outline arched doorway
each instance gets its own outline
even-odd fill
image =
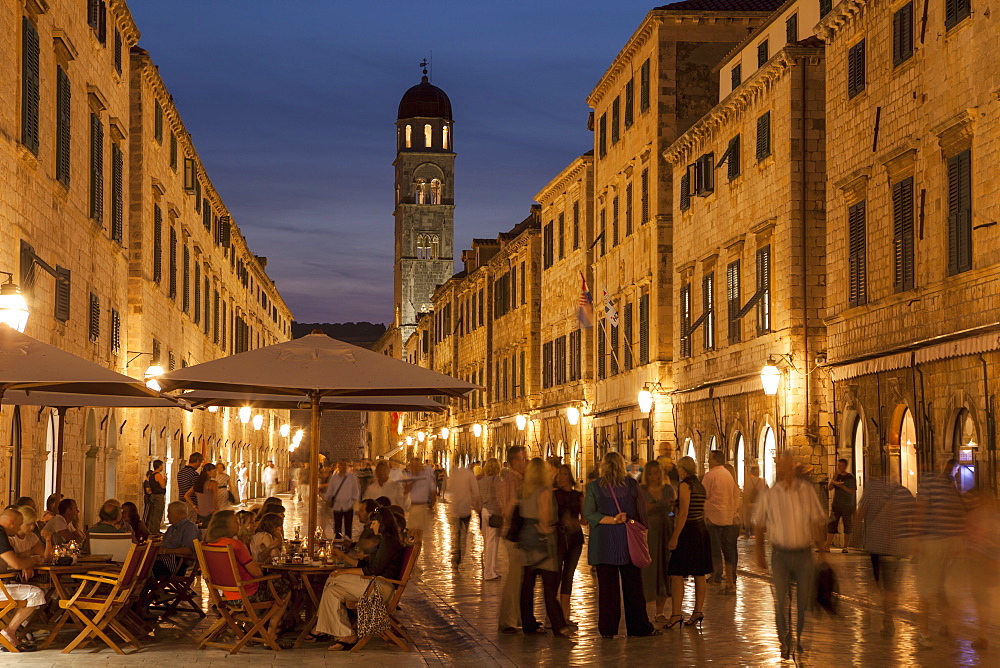
[[[745,482],[746,463],[745,442],[742,433],[737,433],[735,438],[734,461],[734,465],[736,472],[738,486],[742,489]]]
[[[863,489],[865,481],[865,433],[863,420],[860,415],[855,417],[852,429],[851,436],[852,464],[857,486],[856,498],[860,499],[863,495]]]
[[[580,446],[578,441],[574,441],[572,445],[571,456],[571,461],[570,465],[574,473],[574,478],[579,482],[582,480],[582,459],[580,455]]]
[[[953,440],[955,457],[958,461],[959,465],[956,475],[956,481],[959,491],[963,493],[974,489],[977,484],[976,454],[979,446],[978,430],[970,411],[963,407],[955,419]]]
[[[55,409],[50,409],[46,430],[45,472],[44,487],[44,495],[46,499],[55,492],[55,474],[56,468],[55,457],[55,453],[57,445],[58,431],[57,420],[61,419]]]
[[[113,411],[108,420],[108,434],[106,460],[105,483],[105,497],[109,498],[117,496],[117,468],[120,452],[117,447],[118,443],[118,433],[117,424]]]
[[[684,455],[690,457],[697,463],[698,459],[696,450],[694,442],[691,438],[686,438],[684,441],[684,445],[683,449]]]
[[[888,456],[890,477],[915,494],[917,493],[918,470],[917,451],[917,435],[912,412],[907,406],[898,406],[894,414],[893,428],[890,433],[890,439]]]
[[[759,454],[759,461],[761,469],[761,475],[769,487],[774,485],[776,469],[776,440],[774,431],[770,424],[766,424],[761,433],[758,450]]]

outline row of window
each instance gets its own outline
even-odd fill
[[[435,260],[439,258],[440,250],[440,237],[436,234],[418,234],[416,241],[416,259],[430,259]]]
[[[526,303],[526,263],[522,261],[519,266],[514,265],[506,272],[495,279],[492,285],[494,319],[497,319]]]
[[[737,134],[728,142],[727,149],[716,163],[713,152],[704,154],[693,163],[687,166],[687,170],[681,177],[679,187],[679,207],[682,212],[690,209],[692,196],[706,197],[715,191],[715,170],[727,165],[727,178],[730,182],[739,177],[741,170],[741,135]],[[757,118],[755,156],[758,163],[772,155],[771,128],[771,114],[769,110]]]
[[[635,358],[638,357],[638,366],[649,364],[649,294],[643,294],[639,297],[638,308],[638,342],[634,338],[633,329],[634,311],[632,302],[625,303],[616,325],[611,318],[603,318],[595,332],[597,339],[597,379],[601,380],[632,369],[636,364]]]
[[[609,245],[613,248],[634,232],[635,226],[634,198],[632,181],[627,181],[625,187],[623,204],[619,195],[615,195],[611,198],[610,215],[610,245],[608,238],[608,207],[602,207],[599,213],[599,223],[600,231],[594,242],[599,248],[599,256],[605,255]],[[649,173],[647,168],[640,173],[640,193],[638,225],[642,225],[649,221],[650,210]]]
[[[610,131],[610,145],[615,145],[620,140],[623,129],[627,130],[634,124],[635,116],[635,77],[633,76],[625,85],[624,91],[613,99],[611,106]],[[639,114],[643,113],[650,108],[650,60],[646,59],[640,67],[639,80]],[[599,157],[604,158],[607,152],[608,144],[608,113],[604,112],[600,117],[598,131]],[[624,108],[624,120],[622,113]]]
[[[441,129],[441,143],[439,147],[434,147],[434,127],[430,124],[423,125],[423,148],[439,148],[443,150],[450,150],[451,146],[450,129],[449,125],[444,125]],[[413,148],[413,125],[407,124],[403,130],[404,136],[402,146],[408,149]]]
[[[954,275],[973,269],[972,237],[971,151],[965,150],[947,160],[948,187],[947,196],[947,221],[948,275]],[[915,288],[914,195],[914,178],[908,177],[891,185],[893,234],[891,254],[893,265],[893,288],[896,293]],[[848,307],[864,305],[868,302],[867,267],[867,202],[863,200],[848,206]]]
[[[543,270],[551,267],[556,261],[564,258],[567,252],[566,248],[567,244],[565,224],[565,212],[560,212],[556,220],[548,222],[543,228],[542,233],[543,255]],[[571,210],[571,237],[569,241],[570,250],[578,250],[580,246],[581,233],[580,226],[580,211],[579,200],[573,202]]]
[[[771,332],[771,245],[766,245],[756,250],[755,291],[746,304],[742,303],[742,290],[741,261],[737,259],[729,263],[726,270],[726,294],[729,344],[739,343],[742,339],[742,318],[752,310],[756,311],[756,336]],[[689,281],[681,285],[679,293],[679,323],[680,343],[679,356],[685,358],[693,355],[692,344],[696,330],[702,328],[702,350],[709,351],[717,349],[715,302],[716,287],[714,271],[702,275],[701,294],[702,313],[694,319],[692,303],[692,286]]]
[[[578,329],[567,334],[556,338],[542,345],[542,388],[546,389],[559,386],[569,382],[573,382],[582,379],[582,330]]]
[[[494,380],[494,401],[502,401],[525,396],[526,392],[525,376],[526,364],[526,356],[524,350],[501,358],[496,362]]]

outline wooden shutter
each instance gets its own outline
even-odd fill
[[[607,152],[607,113],[601,115],[599,122],[599,154],[601,158],[605,157]]]
[[[231,218],[228,214],[219,218],[219,235],[220,237],[219,242],[223,248],[231,248]]]
[[[650,62],[648,58],[642,65],[640,71],[640,112],[646,111],[650,105]]]
[[[759,162],[771,154],[770,112],[766,112],[757,118],[756,135],[756,157]]]
[[[631,78],[626,84],[625,88],[624,119],[624,125],[626,129],[632,126],[634,119],[634,78]]]
[[[694,180],[694,193],[699,196],[706,196],[714,191],[714,172],[715,166],[714,153],[707,153],[699,157],[695,163],[694,168],[695,179]]]
[[[740,342],[742,333],[741,320],[739,313],[741,309],[741,287],[740,260],[735,260],[727,265],[727,287],[728,342],[732,344]]]
[[[616,97],[612,102],[611,113],[611,144],[614,145],[620,140],[621,115],[621,102],[620,97]]]
[[[94,29],[98,29],[100,22],[100,0],[87,0],[87,21],[89,26]]]
[[[549,388],[552,384],[552,350],[553,344],[551,341],[543,344],[542,349],[542,384],[545,389]]]
[[[641,294],[639,302],[639,365],[645,365],[649,363],[649,294]]]
[[[172,169],[176,171],[178,166],[178,146],[176,136],[175,134],[171,132],[170,137],[170,165]]]
[[[558,252],[557,259],[563,259],[565,255],[565,214],[560,212],[558,219],[557,240]]]
[[[971,165],[971,155],[968,149],[948,159],[948,242],[949,274],[952,275],[970,270],[972,265]]]
[[[203,329],[203,333],[207,335],[209,334],[211,326],[211,292],[210,281],[206,270],[206,275],[204,278],[204,308]]]
[[[178,268],[177,263],[177,231],[172,225],[169,231],[168,262],[168,293],[170,298],[176,298],[177,290],[177,272]]]
[[[579,201],[573,201],[573,249],[575,250],[580,248],[580,212]]]
[[[798,41],[797,13],[790,15],[786,20],[786,43],[794,43]]]
[[[863,39],[849,49],[848,56],[848,97],[852,98],[864,90],[866,85],[865,44],[865,40]]]
[[[27,17],[22,17],[22,68],[21,141],[24,146],[34,154],[38,155],[39,145],[39,36],[35,27]]]
[[[945,0],[945,24],[946,28],[950,28],[958,23],[971,14],[971,4],[970,0]]]
[[[623,309],[624,329],[623,364],[626,371],[633,369],[633,352],[632,348],[633,342],[633,306],[630,302],[625,304]]]
[[[116,28],[114,31],[113,51],[115,68],[118,74],[122,74],[123,68],[122,52],[123,46],[122,37],[120,31]]]
[[[153,211],[153,233],[152,256],[152,279],[155,283],[159,284],[162,278],[162,212],[159,205],[154,204]]]
[[[765,40],[758,44],[757,52],[758,58],[758,67],[762,67],[769,59],[769,49],[768,40]]]
[[[57,266],[56,270],[55,293],[55,310],[54,315],[56,319],[62,322],[68,321],[70,316],[71,294],[71,270]]]
[[[599,380],[605,379],[606,371],[605,360],[606,352],[605,327],[599,327],[596,333],[597,337],[597,375]]]
[[[161,103],[157,100],[154,103],[154,138],[158,143],[162,144],[163,138],[163,112]]]
[[[189,312],[190,306],[190,249],[185,245],[183,249],[182,278],[182,311],[186,313]]]
[[[95,342],[99,340],[100,332],[100,301],[98,296],[94,293],[90,293],[89,318],[89,336],[90,340]]]
[[[201,266],[199,262],[195,260],[194,265],[193,292],[193,320],[195,324],[200,324],[201,318]]]
[[[710,273],[703,276],[702,289],[702,305],[704,316],[704,321],[702,326],[703,340],[703,349],[712,351],[715,347],[715,322],[714,299],[714,274]]]
[[[731,88],[735,90],[742,82],[741,65],[736,63],[731,70]]]
[[[689,284],[685,284],[681,288],[679,301],[680,313],[680,357],[690,357],[691,353],[691,341],[690,337],[691,317],[691,288]]]
[[[687,211],[690,207],[691,190],[690,173],[688,170],[680,179],[680,188],[679,205],[681,211]]]
[[[619,198],[616,194],[612,201],[612,245],[617,246],[619,242]]]
[[[848,294],[850,307],[867,303],[866,286],[866,207],[865,202],[861,201],[849,207],[848,213],[849,235],[849,287]]]
[[[62,67],[57,67],[57,103],[56,118],[57,122],[56,137],[56,177],[63,185],[68,186],[70,181],[71,163],[71,88],[69,79]]]
[[[761,335],[771,331],[771,303],[770,299],[771,269],[770,245],[766,245],[758,249],[756,254],[757,284],[757,292],[760,296],[756,304],[757,324],[757,334]]]
[[[893,14],[892,37],[893,37],[892,50],[894,67],[910,59],[913,53],[913,3],[911,2],[903,6]]]
[[[619,347],[619,339],[620,327],[617,325],[610,325],[610,375],[614,376],[619,373],[619,361],[618,357]]]
[[[112,309],[110,313],[110,350],[112,355],[117,355],[120,351],[120,332],[121,328],[120,315],[116,309]]]
[[[520,366],[518,372],[518,377],[520,392],[523,397],[526,393],[525,377],[526,361],[526,356],[524,351],[521,351],[519,355],[520,359]]]
[[[819,0],[820,14],[820,18],[825,17],[825,15],[831,11],[832,7],[832,0]]]
[[[894,287],[896,291],[904,291],[914,288],[914,248],[913,225],[913,178],[910,177],[893,185],[892,191],[893,207],[893,225]]]
[[[124,181],[123,166],[123,153],[117,144],[112,144],[112,168],[111,183],[112,187],[111,202],[111,238],[120,245],[123,240],[123,209],[124,205],[123,194]]]
[[[632,234],[633,230],[633,185],[631,181],[626,184],[625,193],[625,235],[626,237]]]
[[[203,226],[207,231],[211,232],[212,228],[212,210],[210,204],[206,197],[202,203],[202,208]]]
[[[741,135],[737,134],[735,137],[731,138],[728,145],[727,152],[728,156],[727,161],[727,177],[730,181],[736,178],[741,174]]]
[[[90,179],[90,216],[96,223],[102,223],[103,219],[104,194],[103,187],[103,147],[104,129],[98,114],[91,113],[90,117],[91,123],[91,153],[90,160],[91,164]]]

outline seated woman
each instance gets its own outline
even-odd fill
[[[132,502],[126,502],[122,504],[122,512],[121,519],[123,527],[131,531],[135,543],[143,543],[148,540],[150,536],[150,532],[142,521],[137,506]]]
[[[333,635],[337,642],[328,649],[335,651],[350,650],[357,642],[357,636],[347,616],[346,602],[360,599],[371,582],[363,576],[379,576],[389,579],[398,580],[403,570],[404,548],[400,538],[394,515],[385,509],[379,508],[372,514],[371,531],[380,538],[378,547],[372,557],[359,559],[356,567],[335,570],[326,582],[319,607],[315,633]],[[393,588],[383,581],[377,589],[385,601],[390,598]],[[348,556],[338,552],[346,561]]]
[[[259,509],[256,516],[258,523],[266,514],[277,514],[283,518],[285,517],[285,507],[279,503],[267,503]]]
[[[255,532],[250,540],[249,547],[255,561],[266,564],[271,563],[274,557],[280,554],[283,543],[283,521],[280,515],[274,513],[270,513],[262,517]]]
[[[364,528],[350,553],[353,557],[364,557],[369,556],[375,552],[380,538],[372,532],[370,523],[373,515],[378,506],[374,500],[370,499],[366,499],[360,502],[358,517]]]
[[[234,511],[226,510],[215,513],[210,520],[205,539],[205,544],[211,546],[231,546],[235,555],[239,570],[240,579],[244,581],[262,577],[263,573],[260,564],[253,559],[246,546],[236,538],[239,527]],[[245,586],[249,602],[255,603],[274,600],[269,586],[262,586],[258,583],[252,583]],[[271,581],[278,596],[284,597],[288,592],[288,582],[281,578]],[[284,610],[273,616],[269,624],[269,631],[273,636],[277,637]],[[231,600],[239,600],[238,594],[226,592],[226,599]],[[291,648],[291,641],[286,648],[285,641],[278,641],[283,650]],[[283,608],[288,604],[284,601],[279,604]]]
[[[31,558],[37,563],[43,563],[51,559],[53,550],[52,533],[42,529],[41,540],[35,531],[38,518],[36,510],[30,506],[24,505],[17,508],[23,519],[21,526],[16,534],[9,536],[11,545],[19,558]]]
[[[237,536],[243,543],[249,547],[252,537],[255,532],[256,516],[253,512],[246,510],[241,510],[236,512],[236,516],[239,524],[239,530]]]

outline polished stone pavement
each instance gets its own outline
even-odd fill
[[[63,656],[57,649],[14,657],[0,654],[0,665],[59,666],[162,666],[199,664],[199,668],[240,665],[261,666],[313,666],[362,661],[369,666],[449,665],[464,666],[600,665],[733,666],[780,665],[770,580],[751,565],[752,541],[740,541],[741,573],[736,596],[722,594],[717,587],[710,587],[704,611],[706,618],[704,628],[676,628],[657,637],[602,640],[596,630],[596,583],[583,557],[576,574],[570,615],[580,624],[575,641],[545,636],[526,637],[498,634],[496,620],[502,581],[483,581],[480,573],[481,545],[477,522],[473,519],[466,558],[458,569],[451,567],[450,556],[454,534],[447,520],[448,503],[436,506],[436,520],[420,560],[420,573],[403,598],[402,612],[417,640],[416,652],[406,653],[375,640],[360,654],[346,655],[327,652],[324,645],[305,645],[298,650],[277,653],[253,647],[232,658],[220,650],[195,650],[193,642],[206,622],[190,618],[158,630],[140,652],[119,658],[106,649]],[[829,560],[838,575],[842,598],[838,617],[810,612],[803,643],[807,652],[797,660],[799,665],[828,666],[1000,666],[1000,644],[987,651],[972,650],[971,603],[959,572],[948,583],[960,612],[949,637],[935,636],[933,649],[917,648],[912,574],[907,572],[895,637],[881,636],[882,616],[871,586],[870,563],[865,555],[832,553]],[[286,532],[305,523],[305,504],[287,497]],[[507,569],[502,548],[500,573]],[[686,599],[684,609],[690,611],[692,602]],[[545,618],[539,602],[538,619]]]

